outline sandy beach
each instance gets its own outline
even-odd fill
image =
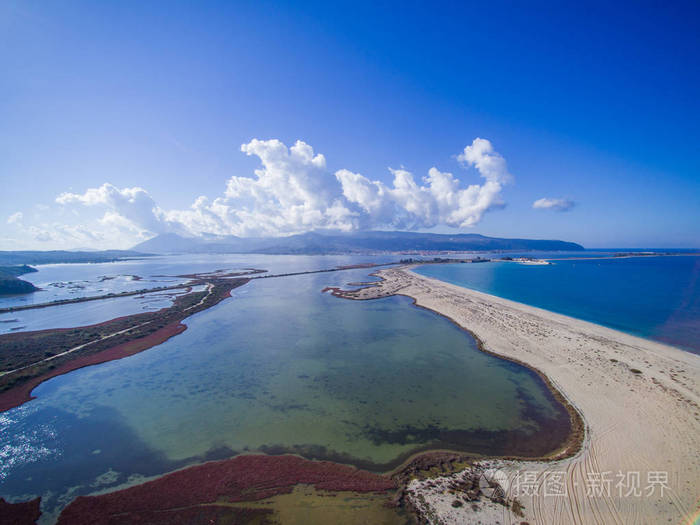
[[[482,465],[505,491],[507,499],[516,498],[522,505],[523,517],[502,506],[491,506],[488,512],[477,512],[468,505],[453,507],[454,496],[444,489],[449,477],[427,483],[413,482],[407,491],[415,506],[440,523],[564,524],[693,523],[699,512],[700,482],[700,356],[594,324],[424,277],[410,271],[411,267],[383,269],[375,274],[384,279],[379,284],[341,294],[346,298],[364,300],[399,294],[414,298],[416,304],[442,314],[478,337],[485,351],[526,364],[544,375],[579,412],[585,422],[585,436],[582,447],[573,457],[552,461],[519,461],[489,460]]]

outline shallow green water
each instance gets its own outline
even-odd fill
[[[159,346],[129,358],[81,370],[47,381],[33,392],[40,399],[2,415],[0,433],[15,460],[0,469],[0,495],[53,494],[48,501],[74,487],[67,499],[103,486],[113,486],[134,475],[151,476],[208,458],[223,457],[246,451],[295,452],[311,458],[333,459],[382,472],[419,448],[451,448],[490,454],[544,454],[566,435],[569,419],[535,374],[522,367],[479,352],[472,338],[446,319],[413,306],[407,298],[398,297],[366,302],[346,301],[319,292],[326,286],[366,279],[367,271],[355,271],[254,281],[234,292],[234,297],[187,320],[188,330]]]

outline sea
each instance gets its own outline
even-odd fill
[[[696,353],[700,353],[700,256],[691,255],[598,258],[611,256],[610,252],[561,253],[528,254],[529,257],[548,258],[550,265],[532,265],[506,261],[472,264],[425,265],[415,269],[416,273],[468,288],[602,325],[638,336],[662,342]],[[492,255],[494,260],[509,255]]]
[[[370,301],[348,301],[321,291],[328,286],[351,287],[374,279],[371,269],[360,269],[253,280],[232,292],[232,297],[185,320],[188,330],[160,345],[124,359],[82,369],[45,381],[32,392],[36,399],[0,415],[0,496],[12,502],[42,496],[43,523],[52,523],[61,509],[77,496],[129,486],[185,466],[244,453],[295,453],[311,459],[333,460],[377,472],[389,471],[415,452],[431,449],[452,449],[487,455],[539,455],[567,435],[568,416],[536,373],[523,366],[480,352],[473,338],[446,318],[414,306],[409,298],[399,296]],[[698,256],[555,261],[551,266],[528,266],[510,262],[421,266],[418,272],[451,282],[698,351]],[[179,255],[96,264],[38,266],[39,272],[24,275],[43,291],[0,300],[0,307],[134,290],[145,290],[185,281],[184,273],[265,269],[271,274],[319,270],[354,264],[394,262],[398,256]],[[171,295],[145,292],[137,296],[1,314],[0,324],[22,331],[89,324],[170,304]]]

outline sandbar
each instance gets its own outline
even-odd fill
[[[540,372],[580,414],[585,424],[585,434],[582,444],[573,456],[546,461],[492,461],[486,466],[495,471],[507,498],[517,498],[523,517],[504,506],[500,507],[497,518],[501,524],[605,523],[692,523],[700,508],[700,356],[669,346],[587,322],[422,276],[411,271],[412,265],[381,270],[374,274],[383,280],[362,289],[344,292],[334,288],[334,295],[357,300],[372,299],[398,294],[413,298],[416,305],[446,316],[478,338],[483,350],[524,364]],[[409,484],[409,496],[426,513],[445,523],[466,523],[485,518],[487,523],[496,518],[477,517],[469,506],[452,507],[454,496],[440,492],[440,482]],[[563,492],[551,484],[558,479],[563,480]]]

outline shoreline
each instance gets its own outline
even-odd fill
[[[694,486],[700,486],[700,460],[692,455],[700,446],[700,413],[698,389],[700,362],[694,354],[591,323],[419,275],[409,270],[417,265],[379,270],[371,274],[380,278],[377,282],[354,283],[365,288],[345,291],[337,287],[324,288],[335,296],[355,300],[369,300],[401,295],[411,298],[413,305],[443,316],[473,337],[480,351],[523,366],[538,375],[555,398],[569,413],[572,428],[568,440],[550,453],[539,457],[483,456],[462,451],[430,449],[414,451],[397,467],[378,475],[399,480],[399,495],[393,499],[422,516],[438,516],[442,523],[462,523],[471,519],[479,519],[486,524],[497,518],[501,524],[540,523],[598,523],[639,521],[640,516],[655,522],[678,522],[698,509],[697,494],[689,498]],[[612,371],[623,373],[624,382],[639,390],[637,382],[649,382],[648,370],[640,362],[653,361],[654,357],[678,361],[679,353],[689,355],[674,381],[686,384],[678,391],[666,377],[652,377],[649,387],[657,396],[627,396],[620,411],[619,403],[607,412],[615,412],[617,421],[602,430],[594,402],[582,394],[571,374],[558,375],[558,370],[567,368],[566,360],[546,359],[534,348],[541,346],[561,358],[566,347],[547,348],[547,341],[557,335],[524,332],[506,324],[523,320],[554,330],[578,331],[578,336],[590,338],[591,352],[597,353],[596,346],[610,340],[617,345],[634,347],[644,353],[637,362],[610,359],[606,366]],[[659,469],[682,451],[675,441],[684,437],[691,446],[684,449],[685,470],[669,482],[674,495],[670,500],[588,498],[580,493],[586,486],[580,485],[583,474],[600,469],[615,474],[617,467],[633,468],[614,454],[601,452],[601,441],[617,440],[617,449],[631,450],[635,461],[639,460],[637,450],[624,440],[625,436],[645,440],[651,432],[652,452],[635,466],[656,467],[652,460],[658,458]],[[470,505],[452,505],[460,495],[448,489],[469,473],[495,469],[502,475],[496,480],[505,493],[505,500],[524,515],[502,504],[475,513]],[[187,329],[181,322],[172,322],[148,336],[132,340],[83,357],[97,361],[78,364],[80,358],[65,364],[77,363],[75,367],[36,378],[36,385],[27,385],[22,393],[32,400],[31,391],[43,381],[78,368],[122,358],[152,347]],[[535,472],[540,484],[554,471],[565,471],[575,496],[570,499],[515,496],[513,480],[523,472]],[[636,421],[639,432],[634,435],[624,423],[634,423],[625,412],[638,410],[627,398],[634,398],[639,407],[657,400],[661,406],[647,422]],[[424,478],[422,473],[434,466],[465,460],[469,466],[457,473],[442,472],[438,477]],[[680,405],[679,395],[690,401],[680,413],[668,399],[675,399]],[[139,349],[152,336],[166,338]],[[670,424],[658,415],[667,413],[676,420]],[[655,427],[665,425],[671,428],[660,436]],[[264,453],[266,458],[286,458],[289,453],[280,455]],[[212,462],[206,462],[174,472],[188,471]],[[330,460],[331,465],[349,466],[341,461]],[[4,410],[1,398],[15,388],[0,395],[0,413]],[[605,402],[605,391],[598,395],[597,401]],[[598,376],[600,381],[612,381],[611,376]],[[517,337],[510,341],[508,334],[514,331]],[[233,462],[243,454],[221,462]],[[175,472],[157,476],[156,481]],[[583,355],[583,362],[595,357]],[[472,314],[488,314],[482,319]],[[147,482],[134,487],[152,486]],[[411,473],[417,473],[420,479],[414,479]],[[538,343],[528,348],[533,339]],[[112,358],[105,354],[114,351]]]
[[[187,326],[180,322],[173,322],[151,334],[144,337],[116,345],[93,354],[78,357],[65,363],[59,367],[43,374],[32,378],[26,382],[0,393],[0,414],[37,398],[31,394],[34,389],[44,382],[55,377],[86,367],[124,358],[146,350],[162,343],[186,330]]]
[[[375,299],[395,295],[411,297],[415,304],[448,318],[474,336],[481,350],[496,356],[517,362],[537,371],[583,418],[586,431],[579,451],[564,458],[555,457],[548,460],[488,460],[489,464],[497,464],[506,498],[518,497],[525,518],[499,509],[501,523],[519,523],[523,518],[529,523],[613,523],[639,521],[681,523],[699,509],[697,488],[700,484],[700,409],[700,358],[695,354],[598,325],[447,283],[411,272],[413,265],[376,272],[381,281],[358,290],[328,289],[336,296],[357,300]],[[436,515],[445,523],[458,523],[469,519],[469,509],[450,505],[454,498],[432,488],[433,483],[411,482],[408,499],[423,512]],[[650,475],[656,472],[666,473],[666,497],[657,490],[646,497],[624,494],[615,487],[617,472],[636,474],[640,479],[642,492]],[[556,471],[564,474],[567,489],[566,497],[546,496],[545,483]],[[532,473],[536,480],[533,494],[517,494],[517,483],[523,473]],[[610,477],[606,493],[589,493],[592,478],[605,480]]]
[[[417,303],[416,298],[397,291],[390,295],[382,295],[375,297],[356,298],[348,295],[353,292],[357,292],[370,287],[381,286],[382,281],[363,283],[366,287],[350,291],[346,291],[339,287],[325,287],[321,293],[330,292],[334,297],[352,300],[370,300],[386,298],[392,295],[403,295],[411,299],[412,306],[423,309],[446,319],[473,338],[479,351],[505,361],[517,364],[536,374],[556,401],[561,404],[568,414],[571,428],[568,438],[559,446],[547,454],[529,457],[511,454],[499,456],[479,454],[473,451],[463,451],[448,449],[438,449],[428,448],[408,453],[408,457],[397,467],[388,471],[388,473],[395,473],[399,471],[414,459],[436,452],[447,452],[475,457],[536,461],[554,461],[574,456],[580,451],[586,436],[586,423],[580,410],[553,384],[549,377],[536,368],[521,360],[495,352],[487,348],[479,336],[467,327],[461,324],[452,317],[441,312]],[[377,272],[370,275],[382,277]]]
[[[144,295],[172,290],[185,289],[189,292],[193,286],[201,285],[208,279],[233,278],[239,278],[266,272],[266,270],[252,268],[239,272],[216,271],[210,274],[189,274],[170,276],[162,275],[158,277],[183,278],[191,279],[189,281],[169,286],[156,287],[137,290],[110,293],[94,296],[85,296],[62,299],[57,299],[53,301],[5,307],[0,308],[0,314],[11,313],[33,309],[39,309],[72,304],[102,300],[106,300],[137,295]],[[140,275],[131,275],[134,281],[141,281],[144,279]]]
[[[536,460],[554,461],[576,456],[580,451],[586,438],[586,424],[583,415],[573,402],[569,399],[551,382],[550,378],[538,369],[531,366],[527,363],[516,358],[504,356],[487,348],[477,334],[463,326],[451,317],[427,307],[417,304],[416,299],[412,298],[414,307],[422,308],[447,319],[459,328],[467,333],[476,341],[477,347],[481,352],[519,365],[535,373],[543,382],[556,401],[562,405],[568,414],[571,428],[569,436],[559,447],[547,454],[538,458],[520,457],[512,455],[500,456],[499,459]]]
[[[195,285],[191,283],[182,283],[184,284],[170,286],[115,293],[105,294],[98,296],[89,296],[55,300],[50,302],[13,306],[0,308],[0,314],[9,313],[34,309],[39,309],[93,301],[114,299],[124,297],[154,293],[173,290],[190,288]]]
[[[560,257],[562,258],[553,257],[542,259],[548,261],[586,260],[610,260],[649,257],[670,257],[691,256],[696,257],[700,256],[700,252],[678,253],[650,253],[652,252],[637,253],[631,252],[633,253],[627,253],[620,255],[600,256],[590,257]]]
[[[25,352],[42,358],[0,373],[0,385],[11,385],[0,392],[0,413],[17,407],[35,398],[30,394],[38,385],[54,377],[82,368],[123,358],[159,345],[187,329],[183,321],[195,313],[211,308],[230,296],[232,290],[249,282],[249,278],[219,278],[202,281],[208,286],[206,292],[192,292],[176,298],[172,306],[154,312],[133,314],[91,325],[72,328],[60,328],[0,335],[0,341],[9,344],[29,345]],[[47,357],[41,349],[58,343],[69,347],[65,351]],[[92,334],[87,342],[81,338],[88,333]],[[202,296],[194,305],[190,303]],[[98,330],[107,330],[103,334]]]
[[[695,347],[686,341],[671,340],[666,336],[652,336],[632,327],[626,327],[618,326],[613,324],[607,325],[597,321],[555,310],[533,305],[479,290],[475,288],[470,288],[466,286],[445,281],[436,278],[418,274],[419,276],[455,286],[459,288],[481,293],[487,296],[493,297],[534,308],[557,315],[559,315],[622,333],[645,340],[671,347],[700,356],[700,347]],[[606,257],[574,258],[552,259],[542,259],[546,261],[566,261],[579,260],[584,261],[606,259],[611,260],[633,258],[642,256],[631,256],[629,257]],[[497,262],[523,264],[515,261],[492,260],[491,262]],[[430,263],[412,263],[411,266],[415,267],[422,266],[426,266]],[[663,257],[671,257],[676,256],[676,254],[670,254]],[[373,283],[362,283],[363,287]],[[700,256],[700,254],[689,254],[695,257]],[[339,291],[344,292],[339,287]],[[681,253],[679,256],[686,255]]]
[[[582,448],[586,437],[586,424],[581,412],[551,381],[549,377],[536,368],[521,360],[489,350],[478,335],[449,316],[441,312],[417,303],[416,298],[397,291],[390,295],[382,295],[375,297],[355,298],[348,294],[372,287],[381,287],[384,279],[378,272],[372,272],[371,276],[381,277],[379,281],[356,283],[349,283],[350,286],[360,286],[365,287],[347,291],[339,287],[327,287],[321,290],[322,293],[330,292],[334,297],[352,300],[370,300],[386,298],[392,295],[403,295],[411,299],[412,306],[423,309],[446,319],[473,338],[479,351],[505,361],[512,362],[525,368],[537,375],[554,398],[556,402],[560,403],[568,413],[571,427],[568,438],[558,447],[545,455],[530,457],[511,455],[496,456],[478,454],[472,451],[462,451],[450,449],[438,449],[428,448],[412,452],[396,467],[386,472],[391,475],[398,474],[415,460],[428,457],[432,454],[440,454],[444,453],[460,455],[471,458],[535,461],[555,461],[578,455]]]

